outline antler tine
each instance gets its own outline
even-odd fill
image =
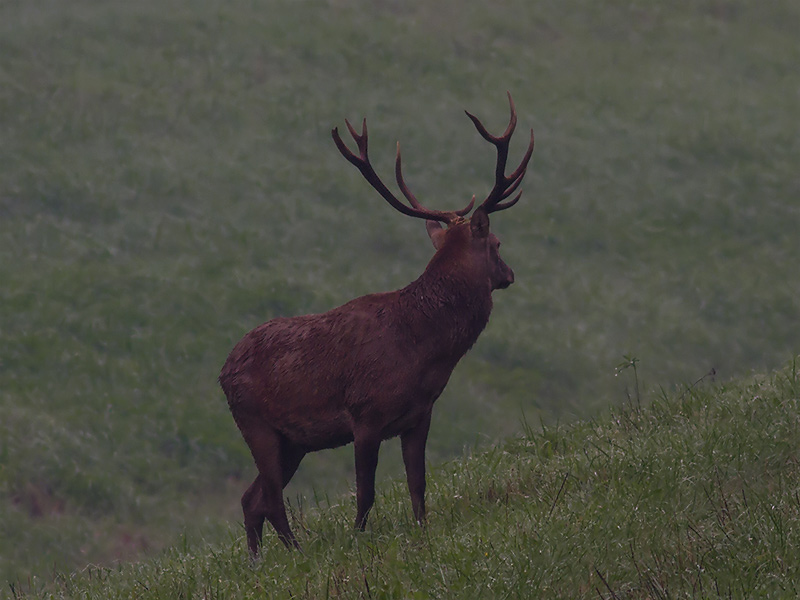
[[[404,195],[415,209],[426,211],[430,210],[422,206],[410,190],[404,180],[402,173],[402,164],[399,141],[397,147],[395,171],[396,179],[397,183]],[[471,200],[466,207],[451,213],[442,213],[445,214],[451,214],[455,216],[462,217],[469,213],[473,208],[475,200],[474,194]],[[430,211],[433,212],[441,212],[439,211]]]
[[[498,212],[507,209],[511,207],[517,203],[521,197],[523,191],[519,191],[513,199],[507,202],[498,202],[494,207],[491,212]]]
[[[359,156],[352,152],[342,140],[337,127],[332,130],[333,140],[341,154],[360,171],[362,175],[390,205],[400,212],[409,216],[443,222],[449,224],[468,213],[474,204],[474,197],[467,207],[458,211],[446,212],[426,208],[419,202],[410,190],[403,179],[399,143],[397,149],[395,172],[398,185],[411,206],[407,206],[398,200],[382,181],[373,168],[368,158],[368,137],[366,119],[362,121],[362,132],[359,134],[346,118],[346,125],[358,148]]]
[[[395,174],[397,183],[403,194],[408,200],[412,207],[419,209],[423,208],[416,198],[410,190],[404,180],[402,173],[402,165],[400,149],[400,145],[397,141],[396,151]]]
[[[488,141],[495,144],[502,141],[507,138],[510,138],[514,131],[517,123],[517,117],[511,93],[507,91],[510,107],[510,121],[504,133],[500,136],[494,136],[490,134],[477,117],[469,112],[465,111],[468,116],[474,123],[479,133]]]
[[[499,136],[492,136],[478,118],[468,112],[465,113],[472,121],[480,135],[495,146],[497,150],[497,160],[495,172],[495,184],[487,197],[480,206],[488,213],[497,212],[511,207],[520,199],[521,192],[512,200],[508,202],[500,202],[510,196],[520,185],[524,176],[534,148],[534,134],[532,129],[530,142],[526,152],[521,162],[511,175],[505,176],[510,140],[516,127],[517,117],[514,103],[511,94],[507,92],[510,109],[510,116],[509,123],[504,133]]]
[[[340,152],[347,160],[360,169],[361,161],[346,145],[342,140],[338,132],[338,126],[332,130],[332,136],[335,143]],[[366,139],[367,135],[366,119],[364,119],[362,126],[362,133],[360,136],[347,119],[345,119],[346,125],[352,136],[356,142],[362,156],[366,155],[367,147]]]
[[[474,205],[475,201],[475,197],[474,193],[471,199],[467,206],[462,209],[454,212],[457,216],[462,217],[466,216],[472,209]]]

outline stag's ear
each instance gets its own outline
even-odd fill
[[[488,215],[482,207],[478,207],[475,211],[470,219],[470,226],[473,237],[480,239],[488,237],[490,224]]]
[[[439,250],[442,246],[444,242],[445,230],[439,221],[427,220],[426,223],[426,229],[435,249]]]

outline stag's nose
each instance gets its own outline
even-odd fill
[[[508,267],[504,269],[503,275],[496,285],[496,289],[505,289],[514,283],[515,279],[513,270]]]

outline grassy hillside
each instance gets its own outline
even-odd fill
[[[800,376],[797,362],[777,373],[713,387],[704,382],[673,395],[625,405],[600,418],[526,434],[486,451],[433,468],[429,495],[431,510],[428,527],[422,531],[413,521],[403,483],[397,482],[379,496],[368,532],[355,534],[351,528],[355,502],[295,505],[294,518],[305,552],[287,552],[271,533],[261,560],[251,565],[239,529],[218,543],[172,549],[157,559],[113,569],[90,568],[79,574],[58,577],[54,587],[20,597],[143,598],[488,598],[796,598],[800,592],[800,476],[797,441],[800,424]]]
[[[722,379],[776,366],[797,352],[800,335],[798,208],[800,6],[787,0],[757,6],[748,2],[510,2],[202,1],[32,0],[0,4],[0,581],[138,556],[187,537],[214,536],[239,520],[238,499],[254,470],[215,381],[220,366],[241,334],[270,317],[325,310],[360,294],[400,287],[419,275],[432,251],[421,224],[390,209],[336,152],[328,133],[345,118],[369,117],[373,160],[381,173],[390,174],[395,140],[403,141],[406,178],[423,202],[436,208],[454,208],[490,188],[494,156],[461,111],[466,108],[500,131],[506,123],[505,89],[513,91],[522,127],[534,126],[537,144],[521,203],[492,221],[518,283],[497,295],[492,321],[436,406],[429,453],[433,463],[521,431],[522,416],[549,424],[591,414],[626,395],[614,368],[625,353],[641,357],[647,388],[694,380],[713,367]],[[350,485],[350,449],[306,458],[289,495],[319,493],[335,498]],[[383,476],[397,471],[398,449],[391,443],[381,456]]]

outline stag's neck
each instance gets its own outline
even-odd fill
[[[435,335],[437,340],[437,347],[443,354],[450,355],[457,360],[470,349],[488,322],[492,307],[491,290],[488,284],[478,285],[467,276],[452,271],[444,272],[429,267],[419,278],[400,291],[401,302],[411,313],[416,315],[414,331],[415,337]]]

